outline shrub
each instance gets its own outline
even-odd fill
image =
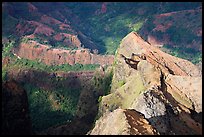
[[[99,104],[102,100],[102,96],[99,96],[98,101]]]
[[[124,80],[120,80],[118,83],[118,86],[121,87],[125,84],[125,81]]]
[[[38,48],[39,46],[40,45],[35,45],[34,48]]]
[[[3,57],[7,56],[11,56],[10,57],[14,54],[12,54],[12,49],[16,46],[16,42],[14,41],[10,41],[12,42],[9,42],[3,45],[3,50],[2,55]]]

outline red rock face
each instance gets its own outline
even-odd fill
[[[39,26],[35,29],[34,34],[43,34],[47,36],[51,36],[54,32],[55,31],[51,28],[45,25],[41,25]]]
[[[17,24],[15,33],[18,35],[22,36],[23,35],[27,33],[25,32],[33,32],[33,30],[37,27],[35,25],[29,24],[25,23],[27,24],[19,24],[21,23]]]
[[[45,45],[39,44],[33,41],[30,41],[30,43],[21,43],[18,48],[14,49],[14,51],[18,56],[32,60],[40,60],[46,64],[49,65],[53,65],[68,64],[73,65],[77,63],[82,64],[95,64],[106,65],[110,65],[112,64],[114,60],[114,56],[112,55],[107,55],[105,56],[92,54],[89,50],[85,49],[79,50],[71,50],[53,49],[49,49],[49,47]]]
[[[57,41],[60,41],[65,40],[62,42],[68,46],[68,47],[72,46],[80,48],[81,46],[81,42],[76,35],[65,33],[60,33],[56,34],[53,38]]]
[[[46,15],[42,15],[44,16],[41,16],[41,22],[53,25],[60,24],[61,22],[53,18]]]
[[[54,38],[55,40],[60,41],[64,38],[63,37],[61,33],[59,33],[55,35]]]
[[[46,15],[42,15],[41,18],[40,22],[47,24],[54,25],[60,25],[58,26],[60,30],[67,30],[73,32],[73,31],[70,25],[66,24],[69,23],[66,19],[65,19],[64,23],[58,20]]]
[[[20,36],[24,35],[29,32],[35,34],[42,34],[48,36],[52,35],[52,33],[56,32],[51,28],[46,25],[43,24],[35,21],[28,21],[23,24],[19,23],[16,27],[16,34],[18,34]]]

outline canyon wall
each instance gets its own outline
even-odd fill
[[[48,65],[55,65],[68,64],[73,65],[77,63],[82,64],[99,64],[103,66],[104,65],[110,65],[112,64],[114,60],[114,56],[112,55],[100,55],[89,53],[91,52],[87,49],[70,50],[58,49],[52,49],[47,46],[48,45],[44,45],[34,42],[36,41],[30,41],[26,43],[22,43],[12,51],[18,56],[22,58],[24,58],[32,60],[38,60]]]

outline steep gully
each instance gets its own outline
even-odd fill
[[[51,90],[51,91],[61,87],[65,88],[80,88],[82,89],[79,96],[79,100],[78,102],[76,115],[72,121],[67,123],[63,125],[50,127],[50,128],[41,132],[34,132],[36,131],[29,132],[29,134],[58,135],[82,135],[87,133],[91,129],[98,111],[98,98],[99,96],[105,94],[99,89],[95,88],[94,84],[93,83],[92,78],[96,75],[94,71],[71,72],[63,72],[49,73],[40,71],[32,70],[21,70],[17,71],[11,71],[8,75],[9,79],[13,79],[16,81],[17,85],[22,85],[30,83],[31,84],[42,89],[47,90]],[[53,81],[52,79],[56,77],[65,79],[67,80],[59,81]],[[103,77],[103,71],[99,69],[98,77]],[[30,126],[29,130],[32,130]]]

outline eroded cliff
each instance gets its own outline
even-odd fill
[[[38,43],[35,41],[29,41],[26,43],[19,43],[21,44],[12,51],[17,55],[15,56],[32,60],[38,60],[48,65],[55,65],[68,64],[73,65],[77,63],[82,64],[99,64],[103,66],[104,65],[110,65],[112,64],[114,60],[114,56],[112,55],[104,55],[92,54],[88,49],[68,50],[53,48],[52,50],[49,46]]]

